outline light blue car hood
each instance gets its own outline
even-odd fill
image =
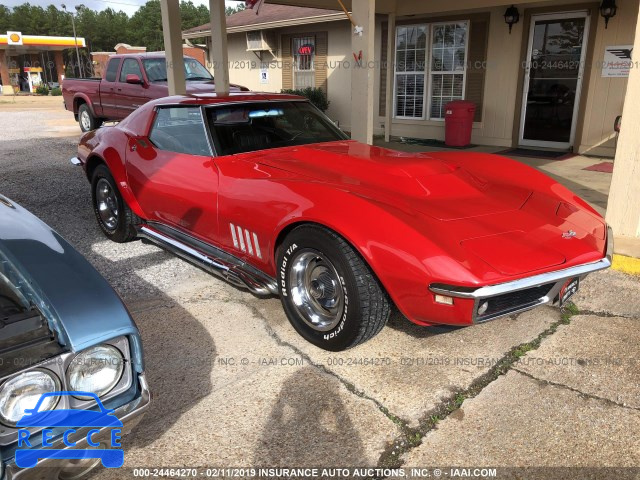
[[[21,289],[46,317],[52,330],[57,332],[60,343],[71,351],[76,352],[119,336],[130,336],[132,360],[135,371],[143,372],[141,342],[138,330],[123,302],[112,288],[90,263],[56,232],[24,208],[0,195],[0,261],[6,261],[22,279]]]

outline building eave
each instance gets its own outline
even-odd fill
[[[348,20],[343,12],[338,13],[301,18],[276,21],[231,27],[227,27],[227,33],[237,33],[260,30],[265,30],[290,27],[313,24]],[[196,32],[182,33],[182,38],[187,39],[211,36],[211,29]]]

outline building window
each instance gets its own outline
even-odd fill
[[[460,100],[464,98],[465,75],[466,67],[468,22],[453,22],[427,25],[398,26],[396,32],[395,87],[395,103],[394,110],[396,118],[415,119],[444,119],[444,105],[453,100]],[[427,80],[429,94],[425,96]],[[430,52],[429,61],[427,61],[427,52]]]
[[[421,25],[419,26],[405,26],[397,28],[396,39],[396,76],[395,89],[396,93],[395,112],[396,117],[405,118],[424,118],[424,103],[426,56],[426,49],[428,26]]]
[[[299,89],[309,87],[315,87],[315,36],[305,36],[303,37],[295,37],[292,39],[293,67],[293,85],[295,89]]]
[[[464,96],[465,75],[466,67],[466,54],[467,22],[456,23],[438,24],[432,26],[431,63],[430,119],[444,119],[444,111],[447,103],[454,100],[462,100]]]

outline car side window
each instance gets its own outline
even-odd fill
[[[130,74],[135,74],[138,78],[142,79],[142,73],[139,64],[137,60],[132,58],[129,58],[124,60],[121,71],[120,76],[120,82],[126,82],[126,76]]]
[[[120,58],[114,58],[110,60],[109,60],[105,77],[105,80],[109,82],[115,82],[116,80],[117,73],[120,62]]]
[[[158,110],[148,139],[159,149],[172,152],[204,156],[212,155],[199,107],[165,107]]]

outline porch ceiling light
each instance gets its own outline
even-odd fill
[[[513,5],[507,9],[504,15],[505,21],[509,26],[509,32],[511,35],[513,25],[519,22],[520,16],[518,9]]]
[[[617,8],[615,0],[603,0],[600,8],[600,12],[601,16],[605,19],[605,29],[608,28],[608,23],[611,18],[615,16],[617,12]]]

